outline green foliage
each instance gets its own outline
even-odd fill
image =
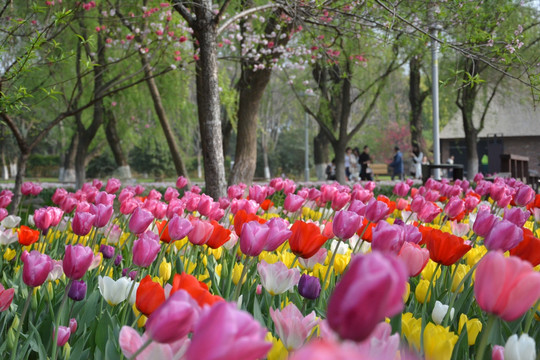
[[[136,144],[129,154],[129,164],[135,171],[141,174],[146,174],[158,178],[162,178],[166,176],[174,176],[175,172],[171,156],[166,144],[154,138],[142,139],[138,144]]]

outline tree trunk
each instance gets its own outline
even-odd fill
[[[462,114],[463,126],[467,148],[467,177],[472,180],[478,172],[479,168],[478,163],[477,140],[479,131],[475,126],[473,120],[473,116],[475,104],[480,84],[467,84],[458,91],[456,104],[460,109]],[[463,64],[464,74],[463,76],[465,81],[470,78],[474,78],[478,74],[477,70],[478,68],[472,59],[465,59]]]
[[[467,133],[467,135],[465,139],[467,148],[467,178],[471,180],[473,179],[475,175],[479,172],[479,163],[477,147],[477,140],[478,135],[476,130]]]
[[[421,69],[422,59],[420,55],[416,56],[412,56],[409,62],[410,73],[409,76],[409,100],[411,108],[410,120],[411,142],[413,146],[417,145],[424,154],[427,154],[425,143],[422,133],[423,131],[423,124],[422,113],[423,103],[427,95],[427,92],[422,92],[420,87],[421,85]]]
[[[15,179],[15,183],[13,192],[14,194],[11,205],[11,214],[16,215],[19,205],[21,201],[21,187],[25,176],[27,163],[29,158],[30,154],[28,150],[24,151],[23,149],[20,154],[18,158],[17,165],[17,173]]]
[[[315,136],[313,140],[314,154],[314,159],[317,177],[318,181],[326,180],[326,175],[325,173],[326,167],[330,161],[329,156],[329,142],[328,137],[324,134],[322,129],[319,128],[319,133]]]
[[[200,58],[196,64],[197,104],[205,173],[205,181],[206,193],[215,199],[226,196],[226,189],[227,185],[225,176],[222,138],[220,116],[220,108],[217,56],[216,44],[217,32],[216,24],[213,20],[213,11],[208,1],[195,9],[197,20],[195,24],[194,33],[199,44]]]
[[[345,139],[338,139],[338,141],[332,142],[332,146],[334,150],[335,155],[336,167],[336,180],[341,184],[345,184],[347,181],[345,171],[345,151],[347,144]]]
[[[70,145],[65,155],[63,166],[64,169],[62,178],[58,180],[64,182],[76,182],[75,168],[76,154],[76,150],[78,146],[79,138],[79,133],[80,132],[76,131],[73,136],[71,140]],[[80,114],[76,114],[75,117],[80,119]],[[77,124],[78,122],[81,120],[77,120]]]
[[[271,179],[271,175],[270,170],[268,158],[268,146],[267,144],[263,144],[262,147],[262,152],[264,168],[264,176],[265,180],[269,180]]]
[[[233,129],[232,122],[231,122],[226,110],[225,107],[222,107],[222,130],[223,148],[223,152],[225,159],[229,153],[229,149],[230,137],[232,133]]]
[[[231,174],[229,183],[234,184],[242,182],[249,186],[252,182],[256,167],[257,151],[257,129],[258,121],[257,117],[261,100],[265,89],[271,77],[271,70],[267,69],[256,71],[248,67],[243,67],[242,74],[238,85],[239,91],[238,122],[237,131],[237,138],[235,156],[235,162]]]
[[[163,106],[160,93],[154,79],[152,70],[145,54],[140,53],[141,63],[144,69],[147,78],[146,82],[152,98],[156,115],[157,115],[168,145],[177,175],[189,178],[184,163],[180,154],[180,150],[176,142],[174,133],[171,126],[165,110]]]
[[[117,131],[117,120],[114,113],[111,109],[106,109],[105,113],[107,120],[105,131],[107,140],[110,148],[113,154],[117,168],[115,172],[114,171],[114,176],[118,177],[122,179],[131,179],[131,174],[130,167],[124,152],[120,144],[121,141]]]

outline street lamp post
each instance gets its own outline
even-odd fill
[[[309,115],[306,111],[305,114],[305,178],[305,182],[309,182],[310,177],[309,156]]]
[[[437,24],[434,19],[433,9],[431,9],[432,23],[430,31],[431,37],[432,67],[432,101],[433,123],[433,157],[434,165],[441,165],[440,152],[439,125],[439,88],[438,65],[438,43],[436,39],[440,25]],[[433,170],[435,179],[440,179],[440,169],[437,168]]]

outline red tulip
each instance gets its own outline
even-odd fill
[[[14,289],[12,288],[6,290],[3,286],[4,285],[0,284],[0,312],[7,310],[10,306],[12,302],[14,295]]]
[[[137,289],[136,296],[136,306],[138,310],[146,316],[150,316],[161,304],[165,302],[165,294],[164,290],[161,285],[157,282],[153,282],[149,274],[143,279],[142,279]]]
[[[328,238],[322,235],[318,226],[313,223],[308,223],[298,220],[291,227],[292,234],[289,240],[289,244],[292,252],[296,255],[305,259],[309,258],[316,254],[319,249],[324,245]]]
[[[540,264],[540,239],[536,238],[533,234],[529,229],[523,228],[523,239],[517,246],[510,250],[510,254],[518,257],[531,263],[534,267]]]
[[[18,231],[18,240],[21,245],[28,246],[38,241],[39,237],[39,231],[31,229],[25,225],[21,225]]]
[[[471,246],[466,244],[463,239],[451,234],[443,232],[437,229],[423,227],[420,229],[423,234],[423,239],[430,254],[430,258],[439,264],[448,266],[452,265],[460,259],[471,249]]]

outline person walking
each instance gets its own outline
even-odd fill
[[[418,146],[417,144],[413,145],[413,150],[411,155],[412,159],[412,163],[410,169],[410,173],[414,178],[418,179],[422,178],[422,170],[421,165],[422,167],[423,154],[420,150]]]
[[[351,170],[350,172],[351,162],[351,156],[353,156],[352,151],[353,150],[349,147],[347,147],[346,150],[344,162],[346,179],[348,181],[350,180]]]
[[[402,181],[403,179],[403,157],[401,152],[398,146],[395,146],[394,151],[394,155],[392,163],[390,165],[393,169],[393,174],[391,177],[392,182],[396,176],[397,177]]]
[[[364,146],[363,151],[359,156],[359,158],[358,162],[361,166],[360,171],[360,179],[363,181],[371,181],[372,179],[372,175],[370,167],[369,169],[369,165],[371,162],[371,158],[369,152],[369,148],[366,144],[366,146]]]

